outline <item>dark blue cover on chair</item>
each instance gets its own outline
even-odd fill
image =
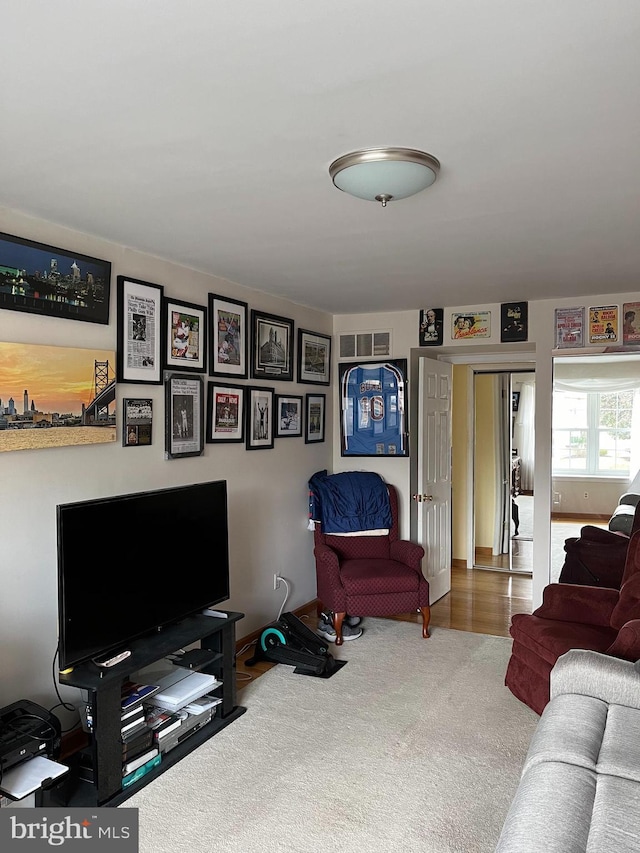
[[[386,483],[379,474],[368,472],[344,472],[330,475],[325,471],[315,473],[309,481],[311,500],[311,519],[321,523],[325,534],[348,533],[391,528],[391,511]]]

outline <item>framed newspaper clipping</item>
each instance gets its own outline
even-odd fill
[[[231,443],[244,441],[244,423],[245,419],[244,406],[245,387],[220,382],[208,381],[206,443]]]
[[[163,314],[162,310],[163,286],[122,276],[117,276],[117,348],[116,373],[118,382],[142,384],[162,384],[162,365],[161,348],[163,340]]]
[[[201,376],[167,372],[165,379],[165,457],[171,459],[202,455],[204,448],[204,383]]]

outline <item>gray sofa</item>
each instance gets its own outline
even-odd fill
[[[559,658],[551,672],[551,700],[545,708],[532,739],[518,788],[505,821],[495,853],[638,853],[640,849],[640,673],[632,663],[587,650],[571,650]]]

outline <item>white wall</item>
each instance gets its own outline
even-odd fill
[[[332,406],[330,388],[286,382],[269,382],[248,379],[244,382],[275,388],[277,393],[327,392],[327,442],[306,445],[303,438],[276,439],[274,449],[246,451],[243,445],[205,445],[204,456],[168,461],[164,460],[163,386],[119,384],[117,391],[119,419],[122,397],[142,395],[154,398],[153,446],[123,449],[119,436],[114,444],[1,453],[2,505],[0,511],[0,707],[24,697],[51,707],[56,701],[51,669],[57,642],[57,597],[55,508],[58,503],[216,479],[228,480],[231,578],[231,598],[224,606],[247,614],[236,626],[240,638],[276,618],[284,592],[272,590],[274,570],[290,580],[292,591],[286,609],[293,609],[314,599],[316,592],[311,533],[307,530],[308,480],[315,471],[331,467]],[[246,301],[250,307],[294,319],[295,325],[330,335],[332,317],[120,246],[5,210],[0,210],[0,231],[108,260],[112,262],[112,292],[109,326],[0,310],[0,341],[110,349],[116,350],[116,276],[121,274],[163,285],[167,295],[206,306],[209,291]],[[96,546],[110,549],[114,559],[128,559],[124,542],[96,531]],[[195,570],[207,572],[206,555],[187,555]],[[72,702],[80,700],[78,691],[66,689],[62,696]],[[135,620],[135,602],[128,602],[123,592],[123,604]],[[140,565],[142,571],[169,569]],[[86,584],[91,584],[91,566],[87,566]],[[0,399],[10,396],[0,388]]]
[[[534,607],[541,602],[543,589],[549,583],[551,494],[551,409],[554,352],[567,356],[572,354],[597,353],[601,347],[586,347],[579,350],[564,349],[555,351],[555,308],[619,304],[621,318],[623,302],[640,301],[640,292],[610,293],[567,299],[529,301],[529,331],[527,344],[500,344],[500,303],[445,307],[443,347],[421,349],[432,357],[436,351],[443,357],[472,361],[479,359],[486,361],[509,359],[504,364],[522,365],[523,360],[531,363],[536,372],[535,457],[533,584]],[[362,330],[390,329],[392,333],[392,358],[410,358],[418,347],[419,310],[420,306],[414,310],[382,314],[335,315],[333,329],[337,340],[340,333]],[[333,459],[334,471],[355,470],[374,470],[398,487],[403,514],[403,535],[408,535],[411,470],[410,460],[406,458],[342,458],[340,450],[339,405],[337,400],[334,408]],[[479,310],[491,312],[491,337],[470,342],[466,340],[450,340],[452,315],[459,313],[471,313]],[[530,350],[532,355],[524,355],[521,350]],[[338,363],[334,367],[337,376]]]

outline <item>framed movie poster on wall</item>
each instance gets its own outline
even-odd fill
[[[340,365],[341,456],[408,456],[406,375],[407,371],[407,359],[397,359],[378,363],[344,363]]]
[[[444,309],[440,308],[429,308],[420,310],[419,339],[419,346],[440,346],[443,342],[443,333]]]
[[[528,302],[511,302],[501,304],[501,342],[525,342],[528,338]]]
[[[162,384],[163,313],[162,308],[163,286],[122,276],[117,276],[117,382],[141,384]]]
[[[225,443],[242,442],[244,438],[244,386],[238,386],[220,382],[208,382],[206,443]]]
[[[109,321],[111,263],[106,261],[0,232],[0,308],[74,320],[86,321],[106,325]]]
[[[294,325],[293,320],[251,309],[251,378],[274,379],[293,381],[293,367]]]
[[[209,375],[214,376],[223,376],[239,378],[247,378],[248,324],[247,303],[210,293],[208,297],[209,317]]]

